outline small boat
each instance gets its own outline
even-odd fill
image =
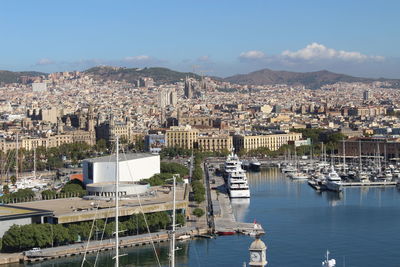
[[[310,178],[308,177],[309,176],[301,172],[296,172],[292,173],[288,174],[288,175],[291,179],[298,180],[302,180]]]
[[[222,231],[218,231],[217,234],[222,236],[229,235],[234,235],[236,232],[232,230],[226,230]]]
[[[322,266],[327,267],[332,267],[336,266],[336,260],[334,259],[329,259],[329,255],[330,253],[327,249],[326,255],[326,259],[322,262]]]
[[[180,235],[179,237],[175,238],[180,241],[183,241],[191,238],[191,236],[187,234],[182,234],[184,235]]]

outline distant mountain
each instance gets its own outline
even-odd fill
[[[307,88],[315,89],[328,84],[333,84],[339,82],[362,82],[385,81],[392,81],[398,88],[400,84],[400,80],[393,80],[380,78],[380,79],[363,78],[330,72],[325,70],[314,72],[304,72],[306,73],[283,71],[276,71],[268,69],[264,69],[246,74],[241,74],[228,77],[224,79],[225,81],[238,84],[259,85],[285,84],[293,86],[298,85],[303,85]]]
[[[45,73],[32,71],[16,72],[1,70],[0,71],[0,83],[16,83],[20,82],[20,77],[22,76],[26,76],[35,77],[43,75],[48,75]]]
[[[104,66],[100,66],[91,68],[85,71],[85,73],[93,75],[98,78],[105,80],[117,80],[119,81],[124,80],[128,82],[133,82],[137,80],[141,77],[149,77],[154,79],[157,84],[168,83],[173,83],[185,79],[185,77],[193,77],[199,80],[200,76],[189,72],[180,72],[171,70],[167,68],[156,67],[139,69],[141,68],[125,68]]]

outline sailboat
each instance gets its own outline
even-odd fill
[[[336,266],[336,260],[334,259],[329,259],[329,255],[330,253],[327,249],[326,255],[326,259],[322,262],[322,266],[327,267],[332,267]]]

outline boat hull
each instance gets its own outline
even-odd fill
[[[340,192],[343,191],[343,187],[341,183],[336,182],[332,182],[328,181],[326,184],[326,186],[327,190],[336,192]]]
[[[248,190],[229,190],[230,199],[231,198],[250,198],[250,190],[246,189]]]
[[[253,164],[255,163],[251,163],[250,166],[250,170],[253,171],[257,172],[260,171],[261,165],[259,163]]]

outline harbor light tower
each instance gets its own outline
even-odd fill
[[[252,243],[249,248],[250,254],[250,259],[249,266],[252,267],[261,266],[265,266],[267,265],[266,254],[267,247],[263,241],[257,237],[256,238]]]

